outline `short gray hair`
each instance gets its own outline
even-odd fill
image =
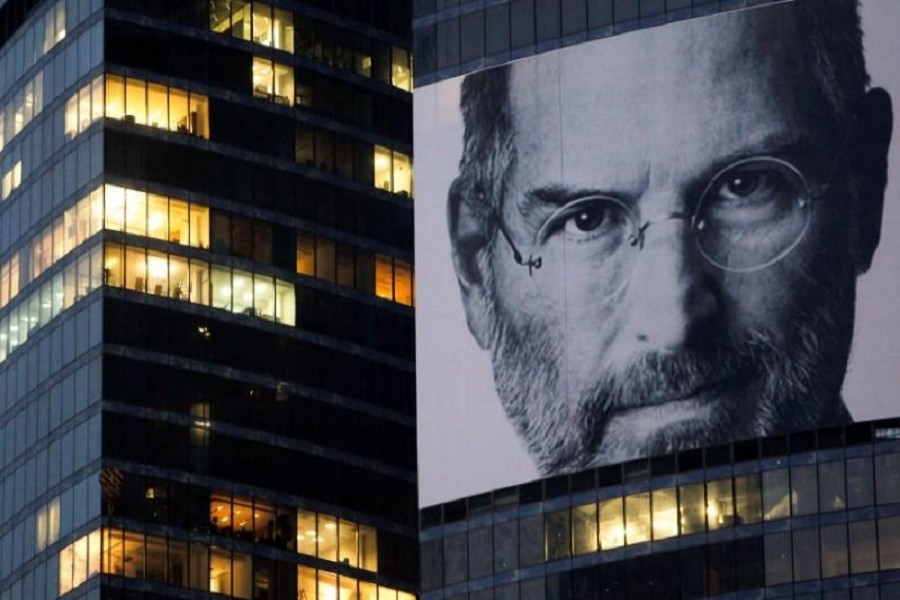
[[[510,171],[516,159],[509,94],[510,64],[467,75],[462,85],[460,106],[465,126],[463,150],[458,176],[450,188],[451,207],[457,202],[467,202],[474,213],[484,215],[483,222],[488,226],[489,218],[502,202]],[[806,63],[812,65],[815,79],[831,112],[830,117],[839,125],[845,127],[854,118],[856,101],[863,95],[869,83],[865,63],[858,0],[794,0],[798,13],[797,23],[799,36],[808,40],[802,47]]]

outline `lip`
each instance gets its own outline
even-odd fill
[[[711,383],[706,383],[693,387],[686,391],[653,396],[651,400],[645,401],[640,397],[635,404],[627,404],[614,411],[615,414],[623,414],[650,409],[656,409],[667,406],[678,407],[692,404],[703,405],[713,402],[718,396],[718,390],[722,390],[722,382],[718,381]]]

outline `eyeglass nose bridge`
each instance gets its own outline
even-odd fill
[[[682,211],[672,211],[657,218],[648,220],[636,228],[635,232],[628,238],[629,242],[632,247],[637,247],[641,250],[643,249],[647,230],[650,226],[656,224],[671,220],[681,220],[693,225],[695,219],[690,215]]]

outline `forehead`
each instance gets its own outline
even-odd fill
[[[765,146],[766,140],[801,137],[809,127],[812,99],[809,70],[803,68],[792,3],[734,12],[703,19],[693,19],[653,29],[579,45],[513,64],[510,74],[510,104],[518,160],[513,173],[513,187],[525,188],[556,184],[589,189],[629,188],[684,175],[727,154],[740,154],[742,147]]]

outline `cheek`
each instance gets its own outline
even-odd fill
[[[810,293],[818,287],[812,274],[812,256],[798,248],[794,253],[778,263],[760,271],[751,273],[723,273],[721,281],[721,314],[724,318],[727,330],[733,333],[753,331],[766,333],[776,344],[785,342],[788,332],[793,329],[798,312],[806,304],[816,300]]]

